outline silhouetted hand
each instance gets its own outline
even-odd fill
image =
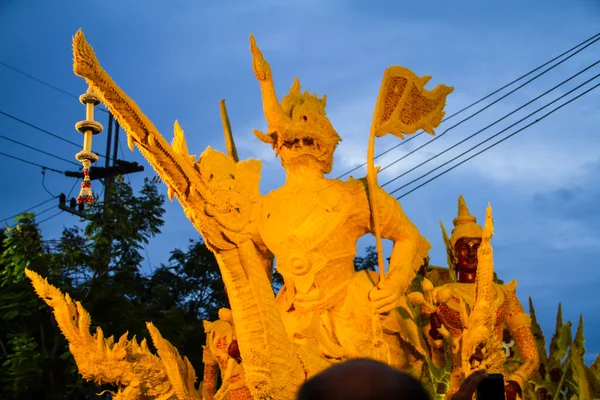
[[[515,381],[510,381],[510,380],[506,382],[505,388],[505,392],[506,400],[516,400],[517,398],[517,394],[522,397],[522,390],[519,384]]]
[[[451,400],[472,400],[474,394],[476,390],[479,383],[485,379],[488,375],[484,370],[480,370],[473,373],[465,379],[460,387],[456,393],[452,396]]]

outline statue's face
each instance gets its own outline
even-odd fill
[[[470,272],[476,272],[478,264],[477,252],[482,240],[481,238],[459,238],[455,244],[454,248],[457,259],[457,268],[459,271]]]
[[[284,167],[292,167],[296,166],[313,167],[322,170],[325,174],[331,171],[333,160],[333,154],[340,139],[329,121],[326,117],[310,107],[304,107],[304,104],[294,108],[291,117],[291,121],[288,125],[286,130],[279,136],[277,141],[278,151]]]

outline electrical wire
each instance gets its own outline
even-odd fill
[[[38,149],[34,147],[21,142],[10,138],[0,134],[0,138],[4,139],[30,149],[49,156],[69,163],[77,166],[81,167],[81,165],[72,161],[45,151]]]
[[[53,133],[37,126],[30,123],[24,120],[14,116],[1,110],[0,109],[0,114],[1,114],[16,121],[35,129],[39,131],[47,134],[60,140],[75,146],[77,147],[81,147],[81,145]],[[95,153],[102,157],[106,158],[107,157],[99,153]]]
[[[454,117],[494,95],[505,89],[551,63],[590,41],[594,40],[594,42],[599,39],[600,33],[597,34],[589,38],[550,60],[523,75],[498,89],[455,113],[450,116],[443,119],[442,123]],[[376,159],[405,144],[424,133],[422,130],[394,146],[375,156]],[[366,165],[366,162],[358,166],[337,177],[339,179],[359,169]],[[586,47],[592,44],[593,42],[586,46]],[[401,161],[399,159],[395,162]],[[582,50],[581,48],[578,52]]]
[[[505,98],[519,90],[530,83],[553,69],[593,44],[600,40],[600,36],[598,38],[557,63],[548,68],[514,89],[494,101],[456,124],[447,129],[441,134],[436,136],[429,141],[392,162],[379,170],[380,173],[387,169],[423,148],[429,145],[442,137],[451,130],[455,128],[479,114]]]
[[[533,99],[529,101],[488,125],[439,153],[436,154],[426,160],[388,181],[381,185],[381,188],[401,178],[420,167],[453,149],[463,143],[485,131],[489,128],[493,126],[519,111],[529,105],[550,93],[598,64],[600,64],[600,59],[594,63],[570,77]],[[394,193],[399,190],[414,182],[414,180],[409,183],[391,192]],[[520,123],[523,119],[519,121]],[[510,126],[511,128],[514,124]]]
[[[9,220],[14,218],[20,215],[33,209],[43,205],[57,198],[59,196],[55,196],[55,197],[50,198],[40,203],[35,205],[20,212],[4,219],[2,220],[0,220],[0,223],[2,223]]]
[[[82,147],[78,144],[62,137],[46,130],[30,123],[21,119],[10,114],[0,110],[0,114],[5,115],[5,116],[10,118],[35,129],[41,132],[45,133],[49,135],[65,142],[73,145],[77,147]]]
[[[49,217],[37,222],[36,221],[36,225],[39,225],[63,213],[65,211],[61,210],[60,211],[54,214]],[[55,208],[55,206],[53,206],[51,207],[46,209],[36,214],[35,213],[35,218],[36,218],[42,214],[47,212]],[[11,226],[9,227],[12,229],[14,229],[18,224],[18,223]]]
[[[23,71],[4,62],[0,61],[0,65],[1,65],[30,79],[44,86],[48,87],[61,93],[77,100],[79,100],[79,97],[62,89],[58,87],[41,80]],[[107,112],[109,111],[103,108],[98,108],[102,111]]]
[[[63,213],[64,211],[62,210],[45,219],[36,223],[38,225],[39,225]]]
[[[45,170],[46,169],[42,168],[42,185],[45,191],[52,196],[56,197],[55,195],[48,190],[45,184]]]
[[[36,166],[47,170],[61,174],[64,174],[64,171],[62,171],[49,167],[33,162],[16,157],[2,152],[0,152],[0,155],[2,155],[22,162]]]
[[[54,206],[51,206],[35,214],[35,216],[36,218],[45,213],[51,210],[56,208],[56,206],[52,205]]]
[[[0,65],[1,65],[18,73],[22,75],[43,85],[62,93],[68,96],[73,98],[78,99],[78,97],[55,86],[41,80],[14,67],[9,65],[2,61],[0,61]]]
[[[419,185],[402,195],[397,197],[398,200],[404,197],[431,182],[477,156],[492,148],[522,131],[539,122],[560,109],[590,92],[600,86],[600,83],[582,93],[558,106],[539,118],[509,135],[503,138],[482,150],[463,160],[462,161]],[[455,157],[447,162],[424,175],[421,178],[464,155],[485,142],[492,138],[490,138]]]
[[[55,206],[51,206],[51,207],[45,209],[39,212],[34,215],[34,218],[36,218],[45,213],[51,210],[56,208]],[[49,219],[52,218],[58,214],[59,214],[63,211],[60,211],[60,212],[53,216],[41,221],[36,223],[37,224],[44,222]],[[18,224],[19,223],[16,223],[9,227],[12,229],[15,228]]]
[[[65,197],[68,199],[70,198],[71,194],[78,182],[78,180],[75,180],[75,181],[70,190],[67,196]]]

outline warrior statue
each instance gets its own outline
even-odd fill
[[[485,367],[488,372],[502,373],[506,375],[506,394],[508,400],[515,400],[517,395],[521,396],[526,383],[538,368],[539,362],[538,350],[531,329],[531,321],[516,295],[516,281],[504,285],[494,282],[493,263],[489,255],[482,260],[484,232],[476,222],[476,218],[470,214],[463,197],[460,195],[458,202],[458,215],[455,219],[451,237],[448,238],[442,223],[442,228],[449,256],[450,270],[446,276],[453,280],[435,288],[436,295],[433,309],[429,307],[430,325],[427,333],[430,343],[439,345],[443,337],[452,346],[460,346],[460,338],[464,342],[465,328],[477,305],[476,297],[479,290],[477,286],[485,273],[491,293],[487,306],[494,317],[489,325],[490,337],[487,345],[476,349],[469,359],[461,358],[459,348],[452,349],[454,353],[450,386],[450,390],[447,394],[447,399],[457,390],[465,376],[472,368]],[[522,362],[508,374],[505,368],[506,364],[505,360],[514,356],[514,351],[506,336],[505,327],[507,327],[519,351]]]
[[[226,369],[233,362],[241,364],[245,386],[254,399],[293,399],[300,384],[332,363],[355,357],[368,357],[382,361],[421,378],[427,353],[416,319],[405,293],[427,255],[430,245],[404,213],[399,203],[378,186],[373,161],[374,138],[390,133],[400,137],[422,129],[432,134],[441,121],[446,98],[453,88],[440,85],[431,91],[423,89],[430,77],[419,77],[403,67],[392,67],[386,70],[373,121],[369,149],[368,179],[342,181],[324,178],[332,169],[334,151],[341,140],[325,113],[326,100],[301,91],[298,78],[281,102],[277,98],[271,70],[251,36],[252,67],[260,85],[268,132],[254,132],[261,141],[272,146],[286,173],[285,185],[264,196],[259,194],[260,160],[238,161],[234,150],[227,155],[209,148],[197,159],[189,153],[182,128],[175,122],[175,138],[170,146],[151,122],[101,67],[92,49],[80,30],[73,39],[75,74],[82,76],[127,132],[129,148],[136,145],[168,187],[169,198],[177,197],[185,212],[217,259],[228,294],[240,360],[227,360]],[[379,249],[381,237],[394,242],[389,268],[385,275],[380,251],[380,274],[354,271],[353,264],[358,238],[368,233],[375,233]],[[269,278],[274,262],[284,279],[284,286],[275,299]],[[201,398],[201,390],[188,380],[184,392],[193,398]]]

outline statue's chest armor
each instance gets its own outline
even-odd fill
[[[438,312],[444,324],[449,330],[452,333],[457,336],[463,331],[463,327],[460,317],[460,302],[459,298],[464,296],[453,295],[447,304],[441,304],[438,309]],[[498,306],[496,313],[495,328],[502,326],[505,322],[507,320],[510,308],[510,302],[508,297],[500,288],[496,288],[499,297],[497,298]],[[472,298],[465,299],[468,305],[468,309],[472,310],[473,304]]]
[[[261,235],[267,246],[276,256],[292,251],[306,253],[311,252],[326,240],[331,239],[333,234],[337,233],[350,216],[351,207],[344,203],[345,195],[342,190],[336,190],[335,186],[320,192],[300,195],[284,194],[273,196],[263,203],[261,214]]]

